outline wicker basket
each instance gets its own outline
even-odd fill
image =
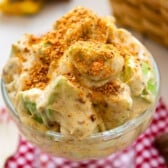
[[[116,18],[116,20],[119,24],[135,29],[152,38],[167,46],[168,48],[168,0],[110,0],[113,9],[113,13]]]

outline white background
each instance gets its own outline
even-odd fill
[[[1,71],[3,66],[7,60],[9,55],[10,49],[11,44],[21,38],[24,33],[32,33],[39,34],[44,33],[50,30],[52,25],[54,22],[56,20],[74,7],[77,6],[81,5],[89,8],[92,9],[98,14],[102,16],[111,14],[111,9],[109,5],[108,0],[76,0],[62,1],[60,0],[60,2],[55,2],[51,4],[49,4],[38,14],[34,16],[28,17],[5,16],[0,16],[0,73]],[[161,77],[161,97],[162,95],[164,101],[168,104],[168,91],[167,87],[168,81],[168,49],[165,48],[147,39],[145,39],[139,35],[138,36],[140,39],[147,47],[152,53],[154,57],[155,57],[160,69]],[[0,95],[0,107],[4,104],[2,100],[2,97]]]

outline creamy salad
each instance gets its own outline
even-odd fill
[[[130,33],[123,29],[115,27],[114,17],[100,17],[91,11],[82,7],[77,7],[55,22],[52,30],[40,36],[27,34],[20,40],[12,45],[11,53],[10,57],[3,70],[2,77],[11,100],[22,122],[26,125],[41,131],[47,131],[51,130],[59,132],[65,136],[79,139],[83,139],[94,133],[112,129],[119,126],[143,113],[154,103],[157,90],[157,83],[151,55]]]

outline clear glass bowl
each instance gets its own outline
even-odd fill
[[[8,109],[13,118],[17,125],[21,133],[25,136],[27,140],[38,146],[42,150],[56,156],[67,158],[73,160],[79,160],[98,159],[103,158],[111,154],[121,150],[128,146],[148,127],[151,122],[155,109],[156,103],[158,99],[160,82],[159,73],[157,66],[153,58],[152,58],[158,83],[157,88],[157,95],[155,101],[151,107],[143,113],[137,117],[127,122],[120,126],[110,130],[99,133],[96,133],[85,139],[81,140],[70,139],[64,136],[57,132],[49,131],[45,132],[41,132],[30,127],[25,126],[21,121],[13,105],[12,105],[5,88],[5,85],[2,80],[1,85],[2,95]]]

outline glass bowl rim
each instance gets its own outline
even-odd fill
[[[141,124],[148,114],[152,112],[156,106],[157,101],[158,102],[160,90],[160,75],[158,67],[153,57],[151,55],[152,59],[151,58],[152,62],[153,63],[156,76],[157,82],[157,91],[155,100],[151,107],[145,111],[135,118],[130,120],[129,120],[123,124],[115,128],[101,132],[95,133],[91,135],[84,139],[95,139],[111,137],[109,138],[115,138],[123,134],[128,130],[130,130]],[[57,140],[59,141],[60,140],[66,138],[65,136],[58,132],[53,131],[49,131],[43,132],[33,128],[27,126],[22,123],[15,109],[10,100],[7,92],[5,86],[3,79],[1,79],[1,91],[3,99],[7,107],[15,118],[24,125],[24,127],[30,131],[35,131],[36,134],[44,135],[53,137]]]

